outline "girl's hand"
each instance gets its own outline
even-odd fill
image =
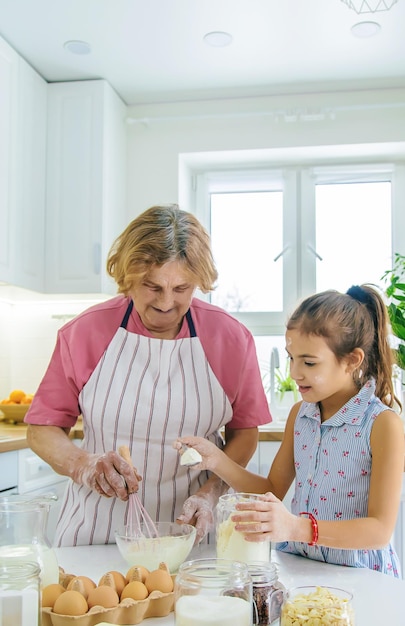
[[[230,517],[235,524],[235,530],[243,532],[246,540],[251,542],[268,541],[277,542],[293,540],[296,527],[301,519],[290,513],[280,500],[270,492],[260,496],[260,499],[243,503],[239,503],[235,506],[238,512]]]
[[[204,469],[213,471],[217,468],[221,461],[221,457],[225,454],[213,443],[202,437],[186,436],[175,440],[172,447],[176,449],[181,453],[183,445],[186,445],[197,450],[203,459],[200,463],[190,466],[200,471]]]

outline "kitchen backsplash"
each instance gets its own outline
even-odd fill
[[[0,284],[0,399],[7,397],[12,389],[20,388],[27,392],[34,394],[45,372],[54,348],[59,328],[76,315],[98,302],[105,300],[109,297],[92,295],[71,298],[67,296],[53,296],[48,299],[37,296],[33,299],[33,293],[19,290],[16,297],[13,291],[12,298],[4,294],[5,288]],[[284,336],[278,337],[255,337],[256,347],[266,390],[269,382],[269,357],[272,347],[278,347],[283,369],[285,361]],[[401,383],[397,381],[397,393],[401,394]],[[277,408],[273,406],[273,414],[277,414]],[[402,414],[405,421],[405,406]]]
[[[58,329],[70,319],[93,304],[100,301],[102,297],[95,299],[68,300],[66,295],[63,300],[46,300],[32,301],[21,298],[17,301],[2,299],[0,290],[0,398],[7,397],[12,389],[19,388],[31,394],[35,392],[44,374],[55,345]]]

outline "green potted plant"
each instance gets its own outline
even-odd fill
[[[397,252],[394,256],[394,264],[392,269],[386,271],[381,279],[385,282],[385,294],[389,301],[387,309],[393,335],[398,339],[398,343],[395,349],[398,367],[405,371],[405,257]]]
[[[299,397],[298,392],[298,387],[293,379],[290,374],[289,362],[287,359],[284,371],[283,373],[279,367],[275,369],[276,394],[278,402],[281,404],[287,395],[289,398],[289,404],[292,404],[293,402],[297,402]]]

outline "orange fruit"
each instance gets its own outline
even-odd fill
[[[31,404],[33,400],[33,394],[27,394],[22,398],[21,403],[22,404]]]
[[[18,404],[22,402],[20,401],[25,397],[26,393],[22,390],[16,389],[12,391],[11,392],[9,396],[9,400]]]

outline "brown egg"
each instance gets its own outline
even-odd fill
[[[112,586],[109,581],[111,576],[112,577],[116,591],[119,596],[121,595],[122,591],[127,583],[125,576],[121,573],[117,571],[113,570],[106,573],[102,576],[98,584],[99,587],[104,584],[108,584]]]
[[[144,600],[149,595],[148,590],[144,583],[137,581],[132,581],[125,586],[121,594],[121,600],[127,598],[131,598],[137,601]]]
[[[66,591],[66,590],[62,585],[58,583],[53,583],[55,584],[50,584],[43,588],[42,592],[41,605],[44,607],[49,607],[53,608],[54,604],[56,600],[60,595]]]
[[[134,580],[139,580],[144,583],[146,578],[149,573],[150,573],[148,569],[141,565],[134,565],[127,571],[126,576],[126,582],[130,582]]]
[[[69,581],[67,588],[69,590],[73,589],[80,592],[86,599],[88,596],[90,591],[96,587],[96,583],[93,580],[86,576],[76,576]]]
[[[62,584],[63,585],[66,590],[69,584],[69,582],[78,576],[71,574],[64,574],[63,572],[62,576],[60,573],[59,580],[60,584]]]
[[[105,608],[111,608],[116,607],[119,603],[119,598],[117,593],[113,587],[105,585],[101,585],[91,590],[87,599],[88,604],[89,608],[96,606],[101,606]]]
[[[84,615],[88,610],[88,604],[85,598],[80,592],[73,590],[67,590],[59,596],[54,603],[53,612],[58,614],[72,616],[77,616]]]
[[[158,569],[154,570],[148,574],[145,580],[145,586],[147,587],[149,594],[153,591],[158,590],[164,593],[169,593],[173,591],[174,585],[172,578],[165,563],[161,563]]]

